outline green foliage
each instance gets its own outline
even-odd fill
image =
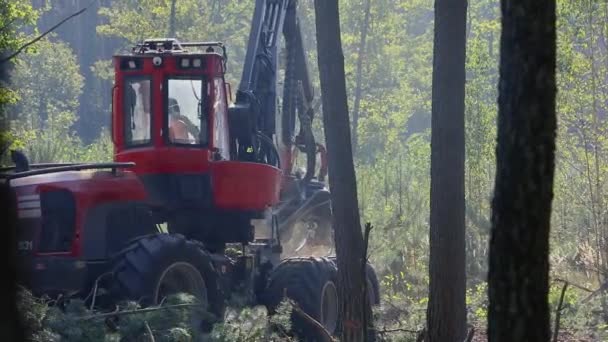
[[[563,300],[560,321],[560,331],[567,331],[576,338],[589,338],[594,341],[602,341],[608,339],[608,332],[601,317],[602,308],[601,301],[601,296],[595,296],[588,300],[589,293],[570,285],[567,289]],[[563,286],[563,282],[556,282],[551,284],[549,296],[549,304],[552,311],[551,316],[552,322],[554,322]]]
[[[83,77],[79,72],[78,61],[68,45],[60,41],[54,42],[44,39],[38,43],[36,52],[19,57],[12,78],[13,85],[17,90],[19,102],[9,108],[9,116],[11,120],[11,129],[5,133],[4,140],[12,143],[11,147],[24,150],[31,162],[96,162],[111,161],[113,149],[111,139],[106,129],[102,130],[100,136],[88,146],[84,146],[73,127],[77,119],[76,112],[79,102],[79,98],[83,93]],[[10,164],[4,155],[3,164]]]
[[[16,28],[34,24],[36,17],[36,13],[29,2],[2,0],[0,3],[0,51],[14,51],[19,47],[25,37],[16,30]]]
[[[482,325],[487,321],[488,310],[488,302],[487,283],[483,282],[472,288],[467,289],[466,298],[467,311],[469,312],[468,322],[475,324]]]
[[[93,66],[91,67],[91,71],[95,74],[98,79],[106,81],[113,81],[114,75],[114,69],[111,60],[101,60],[96,62],[95,62]]]
[[[34,23],[38,14],[29,3],[20,1],[0,0],[0,53],[3,59],[14,52],[27,41],[29,35],[20,29],[28,27]],[[13,68],[13,60],[3,64],[0,70],[0,127],[6,129],[7,120],[5,110],[5,106],[16,103],[18,99],[15,89],[9,83],[7,71]]]
[[[229,58],[228,63],[228,81],[236,85],[240,77],[250,25],[254,1],[212,1],[178,0],[176,4],[176,38],[183,41],[222,41],[227,45]],[[102,36],[123,38],[130,46],[147,38],[168,37],[171,0],[161,0],[159,1],[123,1],[113,2],[111,7],[101,7],[98,14],[107,19],[107,24],[98,26],[97,31]]]
[[[211,338],[216,341],[262,341],[267,341],[270,336],[269,330],[267,324],[266,310],[258,307],[252,308],[244,308],[240,310],[230,310],[227,314],[225,323],[217,326],[211,334]]]
[[[43,129],[49,127],[57,127],[61,129],[66,129],[76,120],[75,113],[78,106],[79,97],[82,93],[84,79],[79,72],[79,65],[75,55],[67,44],[59,41],[55,42],[44,39],[37,44],[37,52],[21,56],[18,60],[16,69],[12,76],[12,82],[18,93],[20,99],[19,104],[12,109],[11,117],[25,124],[28,129]],[[55,120],[55,122],[47,122],[47,120]]]
[[[30,335],[29,340],[33,342],[52,341],[84,341],[99,342],[122,341],[149,341],[149,332],[151,331],[156,341],[175,342],[208,341],[213,342],[236,341],[291,341],[286,332],[290,329],[291,304],[285,302],[280,305],[276,314],[268,318],[265,307],[229,307],[226,313],[224,322],[214,325],[213,330],[208,334],[201,333],[198,328],[200,320],[209,315],[197,305],[194,297],[186,294],[178,294],[167,298],[163,305],[169,308],[154,311],[130,313],[106,318],[103,313],[91,310],[80,300],[70,299],[60,306],[56,301],[34,297],[29,291],[22,289],[19,293],[18,303],[20,313]],[[119,313],[141,309],[137,302],[125,302],[118,306]],[[170,308],[181,304],[191,304],[191,307]]]

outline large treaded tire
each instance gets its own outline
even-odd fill
[[[175,269],[174,265],[182,265],[188,274],[195,278],[202,277],[204,284],[204,296],[197,297],[202,300],[208,312],[216,316],[218,320],[223,319],[225,304],[224,297],[219,286],[218,275],[215,269],[210,255],[205,251],[200,243],[188,240],[184,236],[177,234],[156,234],[138,239],[116,256],[113,262],[113,283],[110,291],[114,301],[129,300],[134,300],[145,306],[158,305],[162,298],[155,298],[158,284],[166,270]]]
[[[317,321],[322,323],[321,312],[322,292],[326,284],[337,286],[337,270],[333,262],[327,258],[313,257],[294,257],[283,260],[271,273],[263,301],[269,310],[270,314],[274,314],[277,307],[284,298],[284,294],[291,299],[306,313]],[[291,318],[292,326],[292,331],[301,341],[322,341],[321,331],[293,309]],[[328,330],[331,334],[335,333],[338,323],[336,310],[336,327]],[[336,306],[338,305],[336,296]]]
[[[370,295],[372,299],[370,305],[375,306],[380,304],[380,287],[378,278],[374,267],[368,262],[366,265],[366,274],[368,285],[368,291],[370,291],[369,285],[371,285],[371,291]],[[334,256],[327,258],[332,261],[337,269],[337,264],[336,257]]]

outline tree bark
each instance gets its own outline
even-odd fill
[[[24,324],[22,312],[20,312],[17,305],[18,295],[17,276],[18,278],[17,251],[17,208],[16,199],[12,190],[7,184],[0,184],[0,212],[6,230],[4,234],[2,250],[4,254],[1,259],[3,263],[2,267],[4,275],[1,305],[6,311],[9,318],[2,321],[0,328],[7,340],[14,341],[25,341],[30,334],[29,327]],[[6,128],[2,127],[3,131]]]
[[[315,0],[316,35],[318,48],[318,58],[323,110],[323,118],[328,156],[329,182],[332,198],[333,224],[335,231],[336,250],[338,269],[341,315],[341,341],[364,341],[367,333],[367,324],[371,323],[370,314],[370,305],[364,292],[365,280],[361,267],[363,260],[364,243],[358,207],[357,188],[352,150],[344,67],[344,57],[342,53],[339,19],[339,8],[337,0]]]
[[[175,29],[176,23],[176,0],[171,0],[170,16],[169,21],[169,25],[168,36],[171,38],[175,38],[176,32],[176,27]]]
[[[363,61],[365,57],[366,45],[370,17],[371,7],[371,0],[366,0],[365,5],[365,13],[362,25],[358,50],[355,93],[353,113],[352,132],[352,146],[355,155],[358,149],[358,124],[360,113],[360,104],[362,93],[361,87],[362,79],[362,71]]]
[[[432,93],[431,184],[430,202],[431,207],[430,228],[429,301],[427,311],[427,328],[429,341],[455,341],[462,342],[466,337],[466,310],[465,297],[466,293],[465,242],[465,191],[464,187],[465,153],[464,115],[466,30],[467,4],[466,0],[435,0],[435,30]]]
[[[502,23],[500,75],[498,105],[498,139],[496,151],[497,164],[494,198],[492,204],[492,226],[490,246],[488,341],[550,341],[550,316],[548,304],[549,240],[554,171],[556,126],[556,81],[555,77],[556,57],[556,0],[525,1],[521,0],[501,0]]]

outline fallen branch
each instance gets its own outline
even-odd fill
[[[179,308],[183,308],[200,307],[200,304],[175,304],[177,305],[172,305],[157,307],[153,307],[141,309],[128,310],[120,311],[117,310],[112,312],[93,315],[86,316],[78,318],[77,321],[85,321],[97,319],[103,319],[105,318],[122,316],[135,314],[139,314],[152,312],[171,309]]]
[[[111,272],[107,272],[97,277],[97,279],[95,281],[94,286],[90,308],[90,310],[93,310],[95,306],[95,303],[97,295],[99,280],[106,276],[113,274]]]
[[[59,27],[69,20],[85,12],[96,0],[92,0],[87,6],[80,10],[70,15],[59,22],[46,31],[30,41],[20,47],[13,53],[7,57],[0,60],[0,65],[14,58],[24,50],[30,46],[34,44]]]
[[[581,303],[585,303],[587,302],[600,293],[606,290],[608,290],[608,281],[601,286],[597,290],[593,291],[592,292],[589,296],[582,300]]]
[[[147,321],[144,321],[144,325],[148,334],[150,338],[150,342],[155,342],[155,338],[152,331],[150,326],[149,325]]]
[[[292,301],[289,301],[293,309],[310,323],[317,328],[317,329],[323,336],[324,341],[329,342],[333,342],[335,341],[331,335],[325,328],[324,326],[315,319],[302,310],[297,304]]]
[[[395,328],[393,329],[389,329],[377,330],[378,334],[382,335],[392,333],[403,332],[407,333],[418,334],[420,331],[403,328]]]
[[[557,342],[558,340],[559,331],[561,314],[565,293],[569,284],[568,282],[564,282],[561,293],[560,297],[556,311],[555,324],[553,338],[553,342]]]
[[[571,286],[575,287],[581,290],[592,293],[594,291],[590,289],[585,287],[560,278],[554,278],[554,281],[558,282],[567,283]]]

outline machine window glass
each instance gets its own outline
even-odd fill
[[[204,112],[204,97],[202,96],[203,82],[201,79],[169,79],[168,82],[167,106],[169,141],[174,144],[202,145],[207,143],[207,116]]]
[[[227,113],[224,82],[221,78],[214,78],[214,93],[215,93],[213,109],[214,115],[214,147],[217,147],[220,151],[221,155],[225,158],[229,158],[229,145],[227,125]]]
[[[147,78],[138,78],[136,79],[127,79],[125,83],[124,106],[124,124],[125,142],[127,146],[133,146],[146,144],[151,141],[151,102],[150,98],[151,86],[151,81]]]
[[[52,191],[41,193],[42,227],[38,251],[43,253],[66,252],[70,250],[74,236],[76,222],[75,220],[76,204],[74,196],[69,191],[63,190]]]

